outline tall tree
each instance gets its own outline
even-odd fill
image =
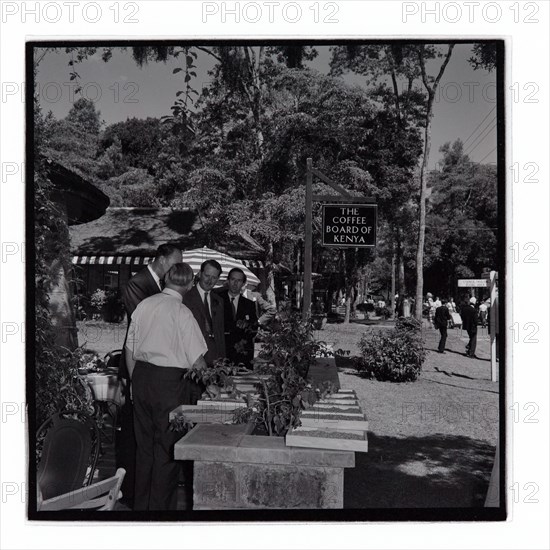
[[[457,279],[479,276],[483,268],[496,266],[496,246],[498,217],[497,212],[497,179],[495,166],[474,163],[464,154],[461,140],[456,140],[453,144],[447,143],[440,148],[443,158],[440,171],[433,171],[429,175],[432,193],[427,214],[427,225],[429,229],[426,243],[425,276],[433,292],[450,296],[455,288]]]
[[[426,225],[426,203],[428,194],[427,189],[427,183],[428,163],[431,144],[431,128],[433,113],[433,105],[437,89],[452,54],[454,48],[454,44],[449,44],[447,52],[441,65],[438,73],[435,79],[427,74],[426,67],[426,60],[428,56],[432,57],[434,55],[427,53],[427,49],[433,50],[433,48],[428,48],[424,45],[418,46],[418,59],[421,71],[422,78],[422,82],[427,93],[427,101],[425,114],[424,131],[424,149],[422,157],[420,172],[420,188],[419,221],[418,238],[416,260],[416,272],[417,276],[416,287],[415,315],[417,319],[422,319],[423,293],[423,271],[424,249]]]

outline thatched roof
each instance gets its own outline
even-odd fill
[[[235,257],[249,259],[260,258],[258,252],[250,247],[243,239],[231,237],[222,242],[214,243],[205,232],[197,213],[192,210],[173,210],[169,208],[144,208],[112,207],[107,209],[103,216],[92,222],[70,227],[71,253],[75,255],[122,255],[153,256],[158,246],[164,243],[171,243],[184,250],[208,246]]]
[[[54,185],[53,199],[65,205],[69,225],[84,223],[89,222],[98,218],[103,215],[110,202],[109,197],[91,183],[76,172],[51,159],[46,159],[46,163],[49,178]]]

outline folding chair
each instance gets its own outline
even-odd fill
[[[91,417],[81,411],[70,411],[66,410],[55,414],[43,423],[37,431],[37,447],[41,455],[37,470],[37,482],[43,497],[49,499],[70,491],[79,489],[92,483],[93,477],[99,454],[100,446],[100,434],[97,426]]]
[[[42,500],[40,492],[38,496],[38,510],[41,511],[80,510],[108,511],[113,510],[115,504],[122,496],[120,489],[126,472],[123,468],[119,468],[114,476],[86,487],[60,495],[50,499]]]

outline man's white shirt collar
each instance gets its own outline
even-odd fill
[[[148,268],[157,285],[162,292],[162,289],[159,276],[156,273],[152,267],[152,264],[148,264],[147,268]]]

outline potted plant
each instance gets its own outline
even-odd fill
[[[92,294],[90,298],[90,305],[92,309],[92,320],[98,320],[102,318],[104,313],[104,309],[107,302],[107,295],[106,291],[98,288]]]

